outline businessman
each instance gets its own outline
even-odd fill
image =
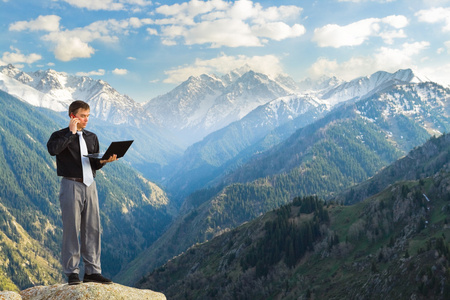
[[[85,130],[90,117],[90,106],[85,102],[78,100],[71,103],[68,112],[70,118],[69,126],[53,133],[47,144],[48,151],[52,156],[56,156],[57,170],[57,175],[62,177],[61,181],[59,198],[63,224],[63,235],[61,259],[63,271],[68,278],[68,285],[81,284],[79,277],[80,270],[78,266],[82,257],[85,265],[85,271],[83,282],[94,282],[108,284],[112,283],[111,280],[102,276],[100,259],[101,249],[101,229],[98,197],[95,179],[96,172],[107,163],[117,160],[116,154],[105,160],[91,159],[84,156],[89,153],[99,153],[99,144],[97,136],[92,132]]]

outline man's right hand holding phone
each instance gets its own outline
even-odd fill
[[[75,115],[71,114],[70,117],[69,130],[74,134],[76,134],[78,129],[78,124],[80,121]]]

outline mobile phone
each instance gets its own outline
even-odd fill
[[[73,118],[78,118],[72,113],[69,115]]]

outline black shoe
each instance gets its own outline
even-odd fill
[[[68,277],[68,284],[71,285],[77,285],[81,283],[81,279],[80,281],[79,277],[77,273],[71,273]]]
[[[100,274],[90,274],[92,275],[85,274],[83,282],[85,283],[92,282],[100,283],[105,284],[112,284],[113,282],[109,279],[104,277]]]

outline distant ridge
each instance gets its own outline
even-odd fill
[[[410,68],[393,73],[383,72],[377,72],[369,76],[356,79],[349,82],[342,82],[335,79],[328,81],[322,78],[318,84],[322,90],[309,90],[274,99],[258,107],[239,120],[234,122],[227,126],[210,134],[200,141],[187,148],[183,156],[165,176],[164,184],[174,190],[174,194],[188,194],[196,189],[211,185],[220,181],[219,177],[224,172],[229,173],[238,166],[246,162],[252,155],[265,151],[287,138],[297,130],[318,120],[331,111],[335,106],[353,103],[380,93],[390,94],[388,89],[410,85],[419,98],[420,94],[417,82],[421,82]],[[403,108],[399,108],[398,114],[402,114]],[[328,83],[322,85],[323,81]]]

